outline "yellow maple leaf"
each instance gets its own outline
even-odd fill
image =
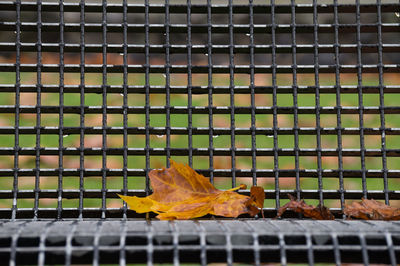
[[[240,189],[246,189],[245,185],[224,191],[216,189],[207,178],[197,173],[187,165],[177,163],[171,160],[171,167],[167,169],[157,170],[153,170],[149,173],[153,194],[143,198],[137,197],[118,195],[128,204],[130,208],[138,213],[154,212],[158,214],[157,218],[162,220],[183,219],[189,219],[203,216],[207,214],[229,217],[236,217],[241,214],[248,213],[253,216],[259,212],[258,205],[260,199],[256,199],[254,195],[251,197],[239,194],[233,191]]]

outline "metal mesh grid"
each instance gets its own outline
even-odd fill
[[[125,220],[146,217],[128,210],[117,198],[117,194],[144,196],[151,193],[148,174],[151,169],[169,166],[168,158],[187,163],[223,190],[242,183],[264,186],[266,197],[265,217],[275,217],[277,208],[286,202],[288,192],[313,204],[322,203],[330,207],[338,219],[346,202],[364,197],[377,199],[393,206],[399,206],[400,194],[400,127],[399,112],[400,73],[399,3],[395,1],[311,1],[305,4],[292,1],[189,1],[185,3],[142,1],[103,2],[67,1],[0,1],[0,219],[0,257],[13,263],[83,263],[170,262],[228,262],[279,262],[283,264],[294,262],[355,262],[396,264],[399,259],[399,223],[337,221],[333,222],[316,222],[298,219],[286,221],[229,221],[221,220],[167,223]],[[87,218],[119,218],[123,221],[82,221]],[[25,220],[51,218],[50,222]],[[303,218],[290,212],[287,217]],[[74,219],[64,222],[53,219]]]
[[[47,264],[63,263],[67,265],[89,263],[96,265],[100,263],[119,263],[123,265],[128,262],[145,263],[183,263],[196,262],[205,265],[212,262],[245,263],[258,265],[264,262],[276,262],[281,264],[306,262],[310,264],[332,262],[338,265],[345,262],[380,263],[395,265],[400,257],[400,232],[398,223],[348,221],[340,223],[328,221],[303,221],[299,223],[292,220],[282,221],[202,221],[195,222],[187,221],[168,222],[124,221],[99,221],[32,222],[26,221],[6,222],[0,238],[1,243],[0,256],[4,261],[11,260],[19,264],[30,264],[38,262],[39,265]],[[369,232],[364,234],[359,232]]]
[[[398,166],[400,125],[394,117],[400,113],[397,100],[399,89],[399,22],[395,13],[398,3],[378,1],[372,4],[319,3],[315,1],[311,4],[274,4],[234,3],[230,0],[225,4],[200,3],[172,4],[153,4],[148,1],[138,3],[76,2],[0,2],[2,40],[0,44],[3,55],[0,70],[5,74],[1,86],[2,101],[0,113],[6,122],[0,125],[0,132],[3,142],[0,152],[5,162],[0,173],[4,181],[0,197],[12,201],[4,201],[0,214],[2,218],[29,218],[126,217],[135,215],[114,201],[117,192],[132,195],[144,195],[150,192],[147,175],[150,169],[169,165],[168,157],[186,162],[222,188],[244,183],[264,185],[269,201],[264,211],[270,218],[288,193],[329,205],[337,211],[343,208],[345,201],[365,197],[395,202],[400,199],[398,179],[400,172]]]

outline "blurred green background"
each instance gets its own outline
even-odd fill
[[[360,149],[360,136],[343,135],[342,144],[344,149]],[[300,169],[317,169],[317,157],[302,155],[299,159]],[[59,168],[58,156],[40,156],[40,168]],[[128,114],[128,127],[145,127],[145,114]],[[213,137],[214,148],[230,148],[232,144],[230,134]],[[146,146],[145,137],[141,135],[128,135],[128,148],[142,148]],[[41,102],[42,106],[58,105],[60,100],[58,93],[42,93]],[[172,114],[171,119],[171,127],[188,127],[188,114]],[[99,169],[102,165],[101,156],[84,156],[84,166],[88,169]],[[299,135],[299,148],[316,148],[316,136],[308,135]],[[215,156],[213,160],[215,169],[231,169],[231,158],[227,156]],[[364,114],[364,127],[380,128],[380,114]],[[41,135],[40,147],[58,147],[59,135]],[[188,148],[188,137],[183,135],[171,135],[171,148]],[[343,157],[343,169],[361,169],[361,157]],[[58,177],[40,177],[40,189],[58,189]],[[274,164],[273,156],[257,156],[257,169],[273,169]],[[214,127],[230,128],[230,115],[215,114],[213,118]],[[315,106],[315,94],[298,93],[298,106]],[[359,127],[359,115],[342,114],[342,127]],[[128,168],[145,169],[145,156],[128,156]],[[63,98],[65,106],[80,106],[80,95],[76,93],[68,93],[67,88]],[[86,93],[85,98],[85,106],[102,106],[102,94]],[[18,190],[31,190],[35,188],[35,177],[19,177]],[[59,126],[58,114],[41,114],[41,126]],[[101,177],[84,177],[84,189],[102,189]],[[294,148],[294,135],[278,135],[278,148]],[[365,135],[365,149],[381,148],[381,136]],[[189,97],[185,94],[171,94],[170,99],[171,106],[187,106]],[[315,127],[315,115],[299,114],[298,119],[299,127]],[[273,138],[263,135],[256,135],[256,148],[273,148]],[[193,148],[209,148],[209,137],[206,135],[193,135]],[[257,114],[256,119],[256,127],[272,127],[273,115]],[[291,156],[279,156],[279,169],[295,169],[295,158]],[[344,178],[344,188],[350,190],[362,190],[361,178]],[[108,169],[121,169],[123,165],[123,156],[107,156],[107,165]],[[86,114],[85,119],[85,126],[102,126],[102,114]],[[85,140],[85,147],[102,147],[102,135],[86,135]],[[193,168],[206,170],[209,166],[209,158],[205,156],[193,156]],[[36,106],[37,93],[21,93],[20,97],[21,105]],[[236,127],[243,128],[250,127],[251,123],[250,115],[238,114],[234,116]],[[337,148],[337,136],[321,135],[321,148]],[[338,169],[338,157],[322,156],[322,169]],[[358,95],[342,93],[341,98],[342,106],[358,106]],[[278,127],[293,127],[294,116],[290,114],[278,114]],[[144,94],[128,94],[128,106],[144,106],[145,98]],[[128,177],[128,189],[145,189],[144,177]],[[153,148],[166,148],[166,136],[151,135],[149,145]],[[255,98],[256,106],[272,106],[272,94],[257,94]],[[368,178],[367,183],[367,190],[384,190],[383,178]],[[214,106],[230,106],[230,95],[216,94],[212,96]],[[64,127],[79,127],[79,114],[64,114]],[[35,156],[20,156],[19,165],[20,169],[35,168]],[[195,114],[192,118],[194,127],[208,127],[208,114]],[[236,169],[251,169],[251,156],[237,156],[236,161]],[[36,147],[36,135],[20,135],[20,147]],[[382,157],[366,157],[366,169],[382,169]],[[123,177],[107,177],[107,189],[123,189]],[[121,106],[124,98],[118,93],[108,93],[106,103],[110,106]],[[154,127],[164,127],[166,122],[164,114],[150,114],[150,125]],[[123,147],[123,135],[109,135],[107,139],[107,146],[118,148]],[[251,136],[237,135],[235,143],[236,148],[251,148]],[[379,106],[379,94],[365,94],[363,96],[363,106]],[[63,189],[79,189],[79,177],[64,177],[63,181]],[[320,122],[322,127],[337,127],[336,115],[321,115]],[[0,113],[0,127],[14,126],[15,114]],[[385,120],[387,128],[400,128],[400,120],[398,115],[385,114]],[[166,102],[166,94],[150,94],[150,106],[164,106]],[[15,105],[15,93],[0,92],[0,105]],[[400,149],[400,136],[386,135],[386,145],[387,149]],[[336,94],[321,94],[320,106],[336,106]],[[36,114],[21,114],[20,126],[36,126]],[[108,126],[123,126],[123,114],[108,114],[107,119]],[[68,135],[63,138],[64,147],[80,147],[79,135]],[[79,168],[79,156],[64,156],[63,160],[64,168]],[[234,100],[235,106],[251,106],[251,95],[237,94]],[[278,106],[293,106],[293,94],[279,94],[277,98]],[[318,180],[314,178],[301,178],[301,189],[318,189]],[[160,168],[166,166],[166,158],[162,156],[150,156],[150,168]],[[255,78],[255,86],[272,84],[272,76],[268,74],[257,74]],[[315,85],[315,76],[311,74],[300,74],[298,78],[298,85]],[[59,74],[42,73],[42,84],[59,84]],[[85,85],[98,85],[102,83],[101,74],[85,74]],[[339,178],[323,178],[323,189],[339,189]],[[398,106],[400,94],[385,94],[384,101],[385,106]],[[280,189],[295,189],[296,185],[294,177],[279,179]],[[144,85],[145,79],[144,74],[128,74],[128,84]],[[357,75],[344,73],[341,77],[341,85],[357,85]],[[378,76],[373,74],[364,74],[362,82],[364,86],[379,85]],[[192,96],[193,106],[208,106],[208,94]],[[256,182],[266,189],[275,189],[274,179],[260,176]],[[230,178],[215,177],[216,188],[225,189],[230,188],[232,184]],[[108,74],[107,81],[109,85],[123,85],[123,74]],[[0,169],[13,168],[14,156],[0,156]],[[187,75],[171,74],[171,85],[187,85]],[[13,135],[0,135],[0,146],[12,148],[15,144]],[[15,73],[0,73],[0,84],[15,84]],[[21,84],[36,84],[36,74],[33,73],[21,73]],[[213,75],[214,86],[229,85],[229,75]],[[165,77],[160,74],[150,74],[150,85],[165,85]],[[277,85],[291,85],[293,76],[280,73],[277,77]],[[387,169],[400,169],[400,157],[387,157]],[[207,85],[207,74],[193,74],[193,85]],[[1,177],[0,186],[2,190],[12,190],[13,177]],[[320,85],[334,85],[335,77],[329,74],[320,74]],[[399,85],[400,80],[399,76],[386,74],[384,78],[385,85]],[[79,74],[65,74],[65,84],[80,84]],[[249,75],[235,75],[235,85],[249,85]],[[40,199],[39,207],[57,207],[57,199]],[[84,199],[84,207],[101,207],[101,199]],[[18,199],[18,208],[33,208],[33,199]],[[122,201],[118,199],[107,199],[107,207],[117,208],[122,206]],[[63,208],[78,207],[78,200],[63,199]],[[400,180],[389,179],[389,190],[400,190]],[[340,200],[326,200],[325,204],[331,207],[340,207]],[[11,200],[0,200],[0,208],[11,208]],[[188,156],[172,156],[175,161],[188,163]],[[236,183],[252,184],[252,178],[237,178]],[[275,200],[266,199],[266,207],[275,207]],[[307,200],[307,203],[318,204],[317,200]],[[391,203],[400,206],[396,200]],[[281,205],[288,201],[282,200]]]

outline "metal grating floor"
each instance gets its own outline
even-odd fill
[[[220,220],[176,221],[172,222],[156,221],[149,222],[141,220],[119,221],[30,221],[2,222],[0,233],[0,257],[2,261],[14,261],[18,264],[94,264],[118,263],[122,265],[126,263],[200,263],[204,265],[215,262],[255,264],[266,263],[307,263],[311,265],[315,263],[362,263],[366,265],[373,263],[396,265],[400,260],[400,222],[327,221],[293,220]]]

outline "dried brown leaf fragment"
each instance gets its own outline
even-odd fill
[[[302,213],[305,217],[308,217],[317,220],[334,220],[335,218],[328,208],[324,206],[319,205],[315,207],[316,206],[309,205],[304,202],[304,200],[299,201],[293,196],[289,194],[288,195],[290,202],[279,208],[277,213],[277,217],[281,217],[284,212],[288,209],[290,209],[298,213]]]
[[[368,220],[400,220],[400,209],[398,208],[392,207],[380,202],[373,199],[369,200],[364,198],[363,197],[361,202],[357,202],[355,201],[348,205],[346,203],[344,210],[344,214],[350,218],[354,218]]]

